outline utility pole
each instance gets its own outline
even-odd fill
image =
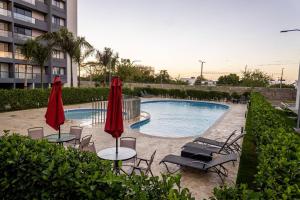
[[[245,74],[247,71],[247,64],[245,67]]]
[[[205,62],[206,61],[199,60],[199,61],[201,64],[201,70],[200,81],[200,85],[202,85],[203,75],[203,65]]]
[[[280,81],[280,88],[282,88],[283,74],[284,68],[282,68],[281,76]]]

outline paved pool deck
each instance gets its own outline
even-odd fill
[[[128,127],[132,122],[125,121],[125,133],[121,136],[131,136],[137,138],[137,153],[139,157],[149,158],[154,150],[158,150],[152,168],[154,175],[160,175],[160,173],[166,173],[166,170],[163,165],[159,165],[160,160],[165,156],[172,153],[173,154],[180,155],[180,148],[186,143],[192,141],[193,137],[183,138],[165,138],[153,137],[142,134],[132,130]],[[27,135],[27,128],[34,127],[40,126],[44,127],[45,133],[46,135],[56,133],[52,129],[47,126],[44,119],[46,108],[42,108],[40,109],[35,109],[2,113],[0,113],[0,131],[7,130],[19,133],[23,135]],[[239,130],[244,127],[246,106],[239,104],[229,104],[230,108],[214,125],[203,134],[203,136],[213,139],[223,140],[234,130]],[[182,186],[189,188],[193,196],[197,199],[209,198],[212,194],[213,188],[222,184],[220,179],[217,174],[211,173],[204,174],[196,171],[186,169],[181,171],[182,175]],[[97,151],[107,147],[115,146],[115,140],[108,134],[103,131],[105,125],[101,124],[92,126],[87,124],[84,128],[83,135],[92,134],[95,142]],[[229,171],[229,175],[226,179],[226,183],[229,185],[234,184],[236,179],[239,162],[236,162],[234,166],[231,162],[225,165]],[[68,120],[62,127],[62,132],[68,132],[70,126],[80,124],[76,121],[72,121]],[[81,104],[77,105],[65,106],[65,109],[80,108],[91,108],[91,104]],[[176,169],[176,166],[169,166],[173,169]]]

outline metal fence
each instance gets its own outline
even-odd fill
[[[122,101],[123,119],[128,121],[137,117],[140,116],[140,108],[141,100],[137,97],[133,97],[127,98],[125,97]],[[102,99],[105,99],[102,97],[98,99],[92,99],[92,124],[94,124],[105,123],[106,119],[106,112],[108,104],[108,101]]]

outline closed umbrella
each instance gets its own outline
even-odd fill
[[[107,116],[106,115],[105,132],[106,132],[112,135],[116,140],[116,153],[118,153],[118,139],[124,131],[123,127],[123,123],[122,102],[122,83],[119,77],[114,77],[111,83],[111,86],[108,99]]]
[[[59,131],[59,139],[60,137],[60,125],[64,124],[65,118],[63,105],[62,96],[62,84],[61,80],[59,76],[56,76],[53,81],[53,83],[51,91],[49,98],[48,104],[47,111],[45,115],[46,121],[47,124],[54,129]]]

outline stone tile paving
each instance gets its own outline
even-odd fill
[[[149,158],[154,150],[158,150],[152,168],[154,175],[160,175],[160,173],[166,173],[166,170],[163,165],[159,165],[160,160],[166,155],[171,153],[179,155],[181,147],[187,142],[191,141],[193,137],[183,138],[163,138],[147,136],[132,130],[129,127],[130,122],[125,122],[125,132],[122,136],[131,136],[137,138],[137,152],[139,157]],[[0,131],[5,130],[10,130],[25,135],[27,134],[27,129],[31,127],[42,126],[44,128],[46,135],[56,133],[45,124],[44,116],[46,109],[42,108],[40,109],[33,109],[29,110],[0,113]],[[181,171],[182,175],[182,186],[189,188],[195,198],[198,199],[208,198],[212,195],[213,187],[223,184],[217,174],[210,173],[206,174],[200,173],[196,171],[186,169]],[[246,105],[238,105],[231,105],[231,107],[225,115],[208,130],[203,135],[203,136],[214,139],[219,138],[225,138],[235,129],[240,130],[241,126],[244,126],[245,122],[244,113],[245,115]],[[98,150],[115,145],[115,140],[108,134],[104,133],[103,129],[103,125],[92,126],[88,125],[84,127],[83,135],[92,134],[96,145],[96,149]],[[235,166],[231,163],[225,165],[229,171],[229,175],[226,179],[226,184],[234,184],[236,178],[238,167],[238,161]],[[68,132],[70,125],[78,125],[78,122],[68,120],[62,127],[62,132]],[[84,108],[91,107],[91,104],[81,104],[79,105],[65,106],[66,109],[73,108]],[[176,169],[176,166],[171,166],[171,169]]]

